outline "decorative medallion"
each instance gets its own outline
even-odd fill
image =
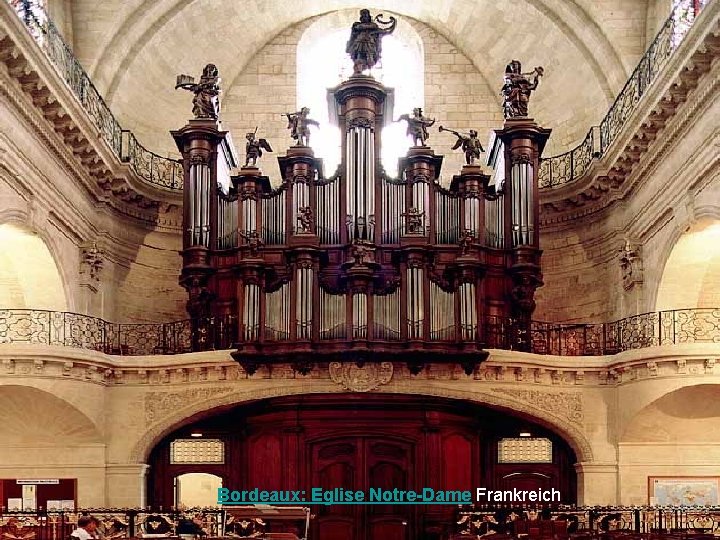
[[[343,363],[339,362],[332,362],[329,366],[329,371],[331,379],[336,383],[349,391],[358,392],[368,392],[377,389],[377,388],[390,382],[393,375],[393,365],[391,362],[371,363],[365,364],[360,367],[354,362]]]

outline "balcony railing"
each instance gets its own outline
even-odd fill
[[[143,147],[132,134],[122,128],[53,23],[47,16],[38,0],[6,0],[11,4],[35,40],[46,55],[58,73],[67,83],[100,132],[103,138],[121,161],[129,162],[136,173],[150,184],[173,190],[182,190],[182,166],[178,161],[157,155]],[[709,0],[684,0],[693,2],[691,9],[682,4],[673,11],[640,61],[598,128],[591,128],[584,140],[575,148],[565,153],[542,160],[539,175],[540,189],[557,187],[577,180],[589,167],[593,160],[602,156],[615,139],[647,90],[665,65],[694,21],[697,10]]]
[[[120,161],[129,163],[135,173],[150,184],[173,190],[181,190],[183,173],[181,162],[177,160],[162,157],[148,150],[140,144],[132,133],[123,129],[81,65],[63,39],[59,31],[42,7],[42,3],[37,0],[8,0],[58,74],[65,82],[96,127],[102,137]]]
[[[233,348],[238,340],[238,323],[236,318],[231,316],[178,321],[166,323],[140,323],[136,324],[112,323],[93,317],[73,313],[23,309],[0,310],[0,344],[33,344],[90,349],[113,355],[153,355],[176,354],[207,350],[225,350]],[[647,313],[608,323],[553,323],[533,321],[531,325],[531,352],[544,355],[581,356],[611,355],[628,350],[655,346],[691,343],[720,343],[720,308],[698,308]],[[496,317],[486,317],[478,332],[481,337],[475,344],[484,348],[513,350],[518,342],[519,327],[514,320]],[[266,328],[262,340],[266,351],[276,343],[280,346],[288,346],[287,335]],[[454,340],[456,329],[452,328],[430,337],[427,341],[435,343],[441,348],[443,343]],[[321,343],[327,346],[335,342],[353,339],[345,331],[332,335],[322,335]],[[378,343],[393,342],[383,337],[370,340]]]
[[[699,10],[708,0],[693,2],[692,6],[686,6],[684,2],[677,6],[662,26],[652,43],[642,57],[628,80],[600,124],[599,128],[591,128],[583,141],[575,148],[567,152],[541,160],[539,175],[539,188],[553,188],[573,182],[583,175],[590,166],[593,160],[603,156],[614,141],[631,115],[637,108],[642,98],[665,66],[692,25]]]

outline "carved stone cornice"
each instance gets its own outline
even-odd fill
[[[720,354],[720,344],[707,343],[637,349],[605,357],[567,357],[531,354],[514,351],[490,350],[490,357],[469,377],[457,366],[429,363],[419,374],[412,374],[404,362],[393,362],[393,380],[405,380],[409,384],[430,380],[444,380],[485,385],[502,381],[516,383],[513,391],[528,391],[533,389],[556,388],[555,392],[567,392],[579,386],[599,388],[621,386],[659,378],[690,378],[697,383],[697,378],[715,381],[720,375],[716,367]],[[0,381],[11,383],[13,378],[28,378],[72,381],[101,386],[139,386],[176,388],[200,382],[209,384],[233,380],[237,384],[246,379],[297,379],[303,376],[296,373],[290,364],[261,367],[252,377],[230,358],[230,351],[212,351],[181,355],[174,357],[162,356],[126,357],[109,355],[98,351],[24,344],[0,344]],[[327,366],[313,370],[312,379],[330,380],[332,376]],[[370,353],[364,366],[376,361]]]
[[[42,140],[44,145],[59,161],[67,173],[87,189],[97,202],[107,204],[118,213],[146,222],[156,223],[173,228],[179,227],[181,217],[177,210],[181,202],[181,194],[153,186],[135,174],[129,164],[121,162],[98,133],[95,126],[9,6],[4,2],[0,10],[0,65],[0,92]]]
[[[717,4],[709,3],[664,69],[643,97],[643,101],[632,114],[616,140],[600,160],[593,161],[580,179],[556,188],[540,190],[541,224],[546,226],[575,220],[604,210],[622,200],[635,190],[640,182],[647,182],[652,176],[646,173],[675,145],[685,130],[720,90],[716,61],[712,76],[707,74],[713,67],[713,60],[720,51],[720,19],[708,11],[719,11]],[[700,83],[702,77],[710,79]]]

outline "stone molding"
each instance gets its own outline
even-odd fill
[[[501,350],[490,350],[490,357],[469,377],[459,367],[442,364],[432,364],[418,375],[411,374],[404,363],[350,369],[345,364],[321,370],[316,369],[306,376],[296,373],[290,365],[263,367],[250,377],[237,363],[230,359],[229,351],[213,351],[172,356],[153,356],[131,357],[113,356],[95,351],[38,345],[0,344],[0,380],[25,377],[77,380],[104,386],[178,387],[194,383],[236,381],[254,382],[268,379],[304,381],[322,379],[352,391],[372,391],[391,382],[454,381],[486,385],[501,382],[521,383],[525,386],[557,388],[618,386],[643,380],[673,377],[714,377],[720,374],[715,365],[720,356],[720,344],[664,345],[626,351],[613,356],[583,357],[568,357],[532,354]]]
[[[128,164],[121,162],[104,142],[90,119],[14,13],[11,9],[1,9],[0,14],[0,63],[4,66],[0,71],[0,92],[34,130],[65,169],[90,191],[96,202],[108,204],[118,213],[146,222],[155,223],[179,230],[181,192],[175,193],[152,186],[136,175]]]
[[[720,7],[712,2],[707,5],[661,74],[643,97],[644,104],[634,111],[615,142],[601,159],[592,163],[582,178],[558,188],[540,191],[541,225],[546,226],[568,222],[606,209],[622,200],[637,189],[639,183],[651,181],[652,175],[647,174],[647,170],[660,160],[676,142],[687,125],[702,112],[706,105],[718,91],[718,76],[713,76],[709,82],[700,85],[700,81],[712,68],[713,60],[720,50]]]

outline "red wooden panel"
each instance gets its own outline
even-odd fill
[[[248,453],[249,459],[249,473],[250,481],[249,486],[253,488],[257,487],[262,490],[269,490],[282,489],[282,479],[284,475],[281,442],[279,436],[271,434],[263,434],[249,441]]]
[[[472,489],[472,470],[475,468],[472,462],[472,444],[468,438],[459,434],[450,434],[442,438],[442,455],[443,485],[437,488],[452,490],[463,490]]]

